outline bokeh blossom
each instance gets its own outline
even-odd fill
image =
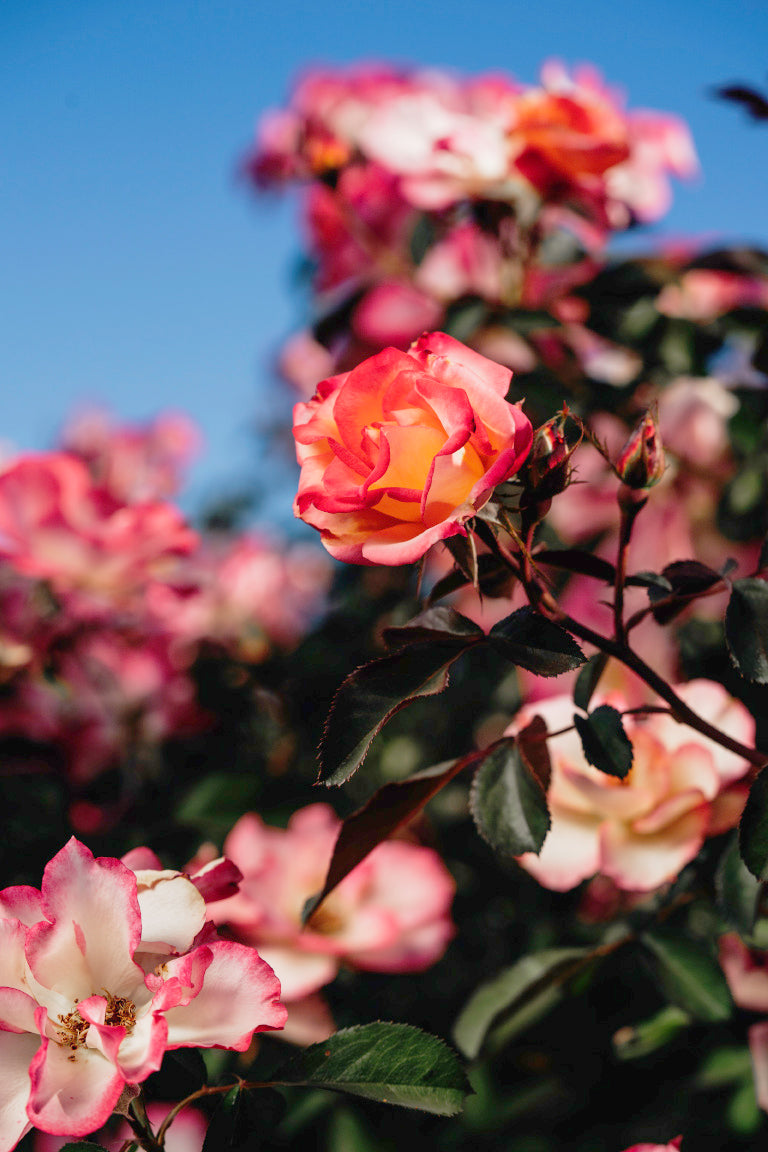
[[[254,945],[278,974],[286,1002],[301,1000],[333,979],[342,963],[364,970],[386,972],[421,971],[439,959],[453,933],[450,911],[455,883],[437,854],[429,848],[398,840],[384,841],[337,886],[302,930],[301,917],[306,899],[321,890],[341,823],[329,806],[315,803],[294,813],[286,829],[266,826],[256,814],[246,814],[237,822],[225,841],[224,853],[244,874],[236,895],[213,904],[208,912],[217,924],[224,925],[240,939]]]
[[[738,756],[662,714],[624,717],[625,730],[633,746],[633,766],[623,781],[600,771],[586,761],[578,733],[572,726],[574,707],[571,695],[541,700],[521,712],[511,731],[517,731],[535,715],[543,717],[550,732],[571,729],[548,740],[553,773],[547,793],[552,823],[539,856],[528,852],[518,860],[543,886],[560,891],[568,890],[596,874],[609,878],[622,891],[648,892],[673,879],[698,852],[705,838],[733,827],[739,819],[748,789],[740,781],[749,766]],[[675,687],[685,703],[732,737],[750,745],[756,725],[745,707],[713,682],[699,680]],[[627,705],[617,693],[593,700],[593,707],[605,702],[620,710]]]

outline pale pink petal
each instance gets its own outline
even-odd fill
[[[121,857],[122,862],[134,872],[141,870],[162,870],[162,864],[159,858],[152,850],[147,847],[142,846],[132,849]]]
[[[17,1033],[37,1033],[37,1028],[35,1015],[38,1005],[32,996],[18,988],[8,987],[0,987],[0,1030]]]
[[[119,1048],[116,1063],[123,1077],[130,1083],[140,1083],[161,1066],[167,1045],[167,1025],[164,1014],[150,1010],[139,1018],[130,1034],[126,1036]]]
[[[259,944],[258,949],[261,957],[274,971],[280,982],[282,998],[287,1001],[295,1001],[315,991],[334,979],[339,967],[339,959],[333,955],[308,952],[303,952],[287,946]]]
[[[29,886],[10,886],[0,892],[0,918],[16,919],[28,927],[43,919],[42,900],[39,890]]]
[[[125,1081],[113,1064],[95,1049],[80,1047],[75,1052],[44,1037],[29,1066],[31,1089],[27,1110],[28,1117],[34,1125],[50,1133],[78,1137],[93,1133],[107,1121],[121,1094]],[[44,1020],[38,1019],[41,1027]]]
[[[749,784],[735,783],[719,794],[711,803],[710,821],[707,835],[714,836],[729,830],[737,825],[743,812],[749,793]]]
[[[170,1048],[183,1046],[226,1047],[244,1051],[250,1043],[254,1031],[282,1029],[288,1012],[280,1001],[280,983],[272,970],[259,956],[255,950],[236,943],[221,941],[207,946],[214,956],[206,972],[202,989],[188,1005],[170,1009],[166,1014],[168,1025],[168,1044]]]
[[[27,1104],[30,1094],[29,1066],[41,1042],[38,1035],[20,1035],[8,1032],[0,1032],[0,1065],[2,1069],[0,1080],[0,1152],[10,1152],[32,1126],[27,1115]]]
[[[684,866],[696,855],[704,839],[709,817],[709,805],[702,804],[654,834],[637,834],[625,825],[606,823],[601,830],[601,847],[600,872],[614,880],[620,888],[631,891],[650,891],[675,878]]]
[[[540,854],[527,853],[517,858],[518,862],[544,886],[559,891],[569,890],[598,871],[600,863],[599,820],[562,810],[554,810],[552,814],[552,824]]]
[[[95,859],[87,848],[74,838],[46,866],[42,886],[43,910],[52,923],[39,924],[29,930],[27,958],[34,975],[44,986],[74,999],[89,997],[95,988],[105,987],[114,995],[131,995],[137,984],[143,984],[143,972],[133,963],[132,956],[139,943],[141,930],[135,875],[118,860],[109,858]]]
[[[323,1041],[336,1031],[336,1026],[325,999],[320,994],[312,994],[301,999],[287,1003],[288,1017],[281,1034],[281,1038],[298,1045],[304,1046]]]

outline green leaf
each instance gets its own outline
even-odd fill
[[[739,826],[739,845],[741,857],[752,875],[759,880],[768,879],[768,770],[763,770],[758,774],[751,787],[749,795]]]
[[[764,684],[768,683],[768,584],[757,578],[746,578],[734,582],[725,618],[726,641],[731,658],[738,671],[749,680]]]
[[[420,264],[429,250],[436,241],[437,233],[431,215],[422,212],[418,217],[411,233],[409,244],[411,257],[415,265]]]
[[[329,894],[377,845],[392,835],[415,816],[435,794],[468,765],[476,762],[483,753],[476,752],[462,759],[432,766],[401,781],[387,783],[373,794],[363,807],[344,820],[335,843],[333,853],[322,890],[305,903],[303,914],[305,924],[320,904]]]
[[[668,1005],[650,1018],[637,1024],[619,1029],[613,1037],[614,1050],[619,1060],[627,1061],[642,1058],[652,1054],[672,1041],[691,1024],[691,1016],[675,1005]]]
[[[306,1085],[346,1092],[381,1102],[408,1107],[446,1116],[455,1115],[461,1108],[463,1099],[471,1088],[456,1054],[440,1039],[407,1024],[377,1022],[341,1030],[321,1043],[310,1046],[297,1054],[275,1073],[275,1079],[281,1083]]]
[[[605,653],[597,653],[589,658],[579,672],[574,687],[574,702],[575,706],[586,712],[592,697],[606,666],[608,657]]]
[[[285,1101],[281,1094],[271,1088],[261,1088],[254,1092],[235,1086],[225,1095],[211,1118],[201,1152],[255,1152],[264,1137],[273,1130],[285,1111]]]
[[[510,329],[522,335],[560,327],[560,322],[550,313],[544,310],[515,309],[505,312],[502,323]]]
[[[330,786],[342,784],[352,776],[362,763],[374,738],[388,720],[414,699],[439,694],[447,687],[449,667],[469,645],[449,636],[444,642],[420,643],[360,667],[343,682],[334,699],[319,747],[320,770],[318,781]]]
[[[526,956],[476,989],[462,1010],[454,1026],[453,1033],[456,1044],[467,1057],[473,1059],[479,1055],[493,1034],[503,1032],[505,1041],[550,1009],[561,998],[563,985],[590,960],[591,954],[587,948],[553,948]]]
[[[180,823],[200,829],[209,835],[227,832],[244,811],[258,806],[262,785],[256,773],[247,774],[214,773],[199,780],[184,797],[176,811],[176,818]]]
[[[657,930],[643,934],[641,940],[652,957],[660,980],[670,1000],[697,1020],[714,1023],[730,1018],[732,1005],[729,989],[722,971],[715,958],[706,951],[702,943],[677,935]]]
[[[742,935],[751,935],[754,927],[761,884],[751,873],[740,856],[738,842],[738,838],[734,835],[720,860],[715,879],[716,892],[718,905],[723,914]]]
[[[474,777],[470,799],[471,811],[480,834],[502,858],[511,859],[525,852],[539,852],[551,824],[544,789],[522,756],[515,738],[506,738],[492,746],[483,759]]]
[[[574,722],[580,737],[585,757],[590,764],[606,774],[622,779],[626,777],[631,769],[633,761],[633,747],[625,732],[620,714],[617,709],[609,705],[600,705],[585,717],[574,715]]]
[[[715,1089],[739,1082],[752,1077],[752,1059],[748,1047],[731,1047],[717,1048],[705,1058],[696,1076],[696,1086],[703,1089]]]
[[[529,607],[524,607],[497,623],[491,630],[488,639],[497,651],[515,664],[535,674],[547,677],[556,676],[580,667],[586,660],[579,646],[566,630],[542,616]]]
[[[445,606],[437,606],[428,609],[403,625],[389,627],[383,630],[383,639],[390,650],[397,651],[412,644],[430,641],[449,642],[455,639],[457,646],[462,649],[467,646],[467,642],[484,639],[484,632],[478,625],[452,608]]]

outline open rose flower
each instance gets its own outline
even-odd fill
[[[296,404],[294,429],[301,472],[294,513],[320,531],[323,544],[334,557],[352,563],[401,565],[417,560],[437,541],[466,532],[464,525],[488,499],[496,485],[514,475],[528,454],[532,438],[531,424],[519,407],[504,400],[512,373],[440,332],[419,337],[406,354],[390,347],[350,371],[322,382],[310,402]]]
[[[321,889],[341,823],[329,805],[315,803],[295,813],[286,829],[265,826],[256,814],[243,815],[225,841],[225,855],[244,873],[237,895],[216,903],[208,912],[218,924],[225,924],[243,940],[256,946],[280,976],[283,998],[290,1002],[305,997],[333,979],[342,961],[368,971],[401,972],[424,970],[441,956],[454,931],[449,912],[454,890],[453,880],[437,854],[429,848],[401,841],[384,841],[337,886],[302,931],[301,916],[305,900]]]
[[[749,766],[741,758],[663,714],[624,718],[625,730],[633,745],[634,761],[628,776],[621,781],[587,764],[578,733],[572,728],[548,741],[553,770],[548,795],[552,823],[540,854],[525,853],[518,860],[543,886],[565,892],[597,873],[610,879],[623,891],[648,892],[675,878],[682,868],[697,854],[705,838],[734,826],[741,813],[748,789],[738,782]],[[754,721],[746,709],[715,683],[699,680],[675,688],[683,700],[724,732],[748,745],[754,738]],[[573,703],[571,696],[558,696],[537,702],[518,717],[513,730],[520,728],[538,713],[552,733],[572,725]],[[626,705],[617,693],[602,700],[621,710]]]
[[[251,947],[218,939],[206,919],[205,899],[194,882],[179,872],[149,869],[135,872],[118,859],[96,857],[74,837],[45,867],[41,890],[21,885],[0,891],[0,1058],[4,1073],[0,1091],[0,1152],[9,1152],[32,1126],[55,1135],[84,1136],[104,1125],[127,1086],[139,1083],[159,1068],[166,1050],[185,1046],[247,1049],[254,1032],[282,1028],[286,1016],[276,975]],[[198,885],[220,887],[220,864],[196,879]]]

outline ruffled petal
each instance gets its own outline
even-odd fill
[[[280,984],[272,969],[263,961],[254,949],[235,943],[220,941],[206,947],[212,954],[212,961],[205,973],[203,987],[191,1002],[167,1012],[169,1048],[184,1046],[225,1047],[243,1051],[248,1047],[254,1032],[283,1028],[288,1013],[280,1000]]]

